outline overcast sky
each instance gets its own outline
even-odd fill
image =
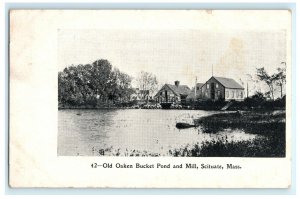
[[[142,70],[155,74],[161,84],[168,83],[174,83],[175,80],[179,80],[181,84],[185,84],[192,88],[197,75],[198,82],[206,82],[212,75],[212,66],[214,75],[232,78],[239,82],[241,78],[246,83],[246,73],[255,76],[256,67],[265,67],[268,72],[273,73],[277,67],[282,67],[281,62],[286,62],[286,34],[284,30],[269,31],[233,29],[215,31],[192,29],[139,29],[60,29],[58,32],[58,62],[60,71],[67,66],[74,65],[91,63],[98,59],[107,59],[113,66],[134,77]]]

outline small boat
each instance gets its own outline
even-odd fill
[[[176,126],[176,128],[181,129],[189,128],[193,127],[197,127],[196,126],[191,124],[185,123],[177,123]]]

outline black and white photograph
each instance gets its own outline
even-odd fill
[[[58,29],[58,146],[57,150],[58,156],[143,156],[200,157],[285,157],[286,147],[286,83],[287,51],[286,34],[284,30],[275,32],[267,31],[230,30],[212,31],[193,29],[160,30],[150,29],[121,30],[97,29],[88,30]],[[206,15],[214,17],[214,11],[206,11]]]
[[[292,183],[291,179],[293,142],[295,138],[292,126],[293,117],[292,64],[292,36],[291,13],[288,9],[256,10],[180,9],[168,10],[134,9],[112,10],[108,9],[76,10],[26,10],[10,10],[9,19],[10,108],[9,129],[9,186],[17,188],[204,188],[289,188]]]

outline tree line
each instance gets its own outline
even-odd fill
[[[105,106],[108,104],[124,103],[130,101],[131,95],[137,92],[132,86],[133,77],[121,71],[117,68],[112,66],[108,60],[100,59],[90,64],[85,64],[87,65],[80,64],[76,66],[73,65],[65,68],[63,71],[58,73],[58,96],[59,106],[71,106],[75,107],[82,106],[90,106],[94,107],[99,106]],[[156,91],[158,82],[156,76],[150,72],[141,71],[137,76],[136,81],[137,87],[141,90],[147,90],[151,93]],[[148,92],[140,92],[144,95]]]
[[[102,103],[112,102],[117,100],[120,101],[129,100],[130,96],[134,91],[131,85],[132,77],[127,74],[122,72],[117,68],[113,68],[109,61],[102,59],[97,60],[91,64],[82,65],[82,64],[75,66],[74,65],[67,67],[61,72],[58,73],[58,100],[60,105],[75,106],[85,105],[96,106],[99,102]]]
[[[90,64],[80,64],[76,66],[72,65],[66,68],[62,71],[58,73],[58,96],[59,106],[90,106],[94,107],[100,104],[129,102],[132,94],[137,92],[132,86],[133,77],[121,71],[117,68],[112,66],[108,60],[100,59]],[[256,96],[264,96],[274,101],[274,93],[278,87],[280,91],[280,98],[284,98],[284,89],[286,81],[286,67],[278,68],[274,74],[270,74],[263,68],[256,68],[256,75],[260,81],[264,81],[269,88],[267,92],[263,93],[256,92]],[[158,82],[155,75],[144,71],[141,71],[137,76],[136,80],[137,86],[140,90],[147,90],[150,92],[140,92],[143,94],[152,93],[152,94],[156,92],[158,88]]]

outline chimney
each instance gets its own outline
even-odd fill
[[[176,80],[175,82],[175,86],[177,86],[178,87],[180,83],[180,81]]]

